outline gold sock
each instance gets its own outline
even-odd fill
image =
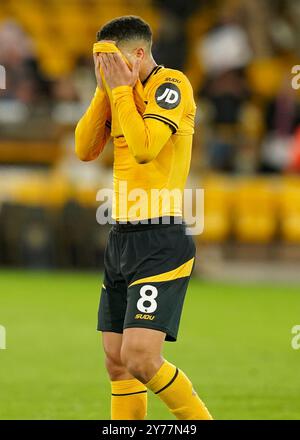
[[[112,392],[111,399],[111,420],[142,420],[145,418],[147,411],[147,387],[137,379],[130,379],[126,380],[111,381],[111,388]]]
[[[167,405],[171,412],[177,419],[184,420],[212,420],[212,417],[203,403],[194,390],[191,382],[183,372],[167,361],[165,361],[152,379],[146,384],[147,388],[148,388],[160,397],[163,402]]]

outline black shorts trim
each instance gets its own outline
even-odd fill
[[[177,339],[176,335],[171,331],[165,327],[157,326],[152,325],[152,324],[147,323],[146,322],[144,326],[143,323],[138,323],[134,324],[130,324],[126,325],[121,329],[120,330],[114,329],[110,329],[103,327],[100,325],[97,326],[97,331],[106,332],[110,332],[119,334],[123,334],[123,331],[127,328],[146,328],[154,330],[163,331],[161,332],[166,333],[166,336],[165,340],[171,342],[175,342]]]
[[[177,336],[173,334],[170,330],[164,327],[157,325],[159,326],[156,326],[148,322],[144,322],[146,323],[144,324],[141,322],[134,324],[128,324],[124,326],[124,330],[127,328],[147,328],[147,329],[160,331],[167,334],[166,335],[165,340],[170,342],[174,342],[177,340]]]

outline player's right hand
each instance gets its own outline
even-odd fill
[[[97,82],[98,88],[102,90],[104,90],[103,84],[100,72],[100,53],[95,53],[93,54],[95,69],[95,74]],[[116,44],[116,42],[112,40],[102,40],[98,42],[104,42],[109,43]]]
[[[95,69],[95,74],[97,82],[97,85],[99,89],[103,90],[103,85],[101,76],[100,71],[100,54],[96,53],[93,54]]]

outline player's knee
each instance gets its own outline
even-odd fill
[[[158,368],[160,361],[160,357],[156,356],[152,353],[148,353],[141,348],[135,347],[124,347],[121,351],[121,356],[122,362],[126,367],[129,373],[136,378],[142,382],[147,383],[153,376]]]
[[[108,373],[111,380],[117,380],[123,377],[125,372],[126,372],[126,369],[122,363],[121,359],[120,354],[119,352],[111,351],[106,351],[105,355],[105,365]]]

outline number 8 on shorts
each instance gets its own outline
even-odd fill
[[[157,303],[155,300],[158,294],[158,291],[156,287],[151,285],[145,285],[141,287],[140,292],[140,297],[138,301],[137,302],[137,307],[140,312],[145,313],[153,313],[157,308]],[[150,306],[146,306],[147,303],[150,303]],[[151,295],[147,294],[147,292],[151,292]]]

